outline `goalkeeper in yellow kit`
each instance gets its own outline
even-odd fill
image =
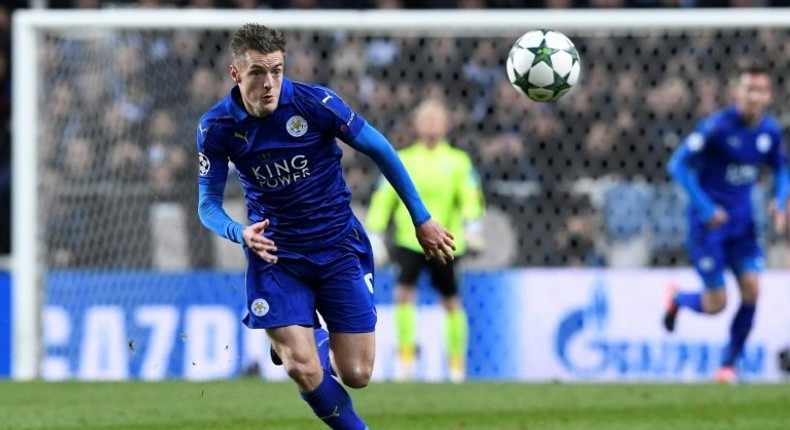
[[[440,293],[445,311],[445,330],[448,359],[448,379],[455,382],[464,381],[466,374],[466,359],[468,340],[468,322],[459,294],[459,287],[455,271],[460,257],[469,250],[479,250],[483,245],[482,217],[484,212],[484,204],[479,180],[470,158],[465,152],[450,145],[447,137],[451,127],[448,110],[440,101],[430,99],[420,104],[413,113],[413,121],[416,138],[415,143],[397,152],[434,219],[446,227],[456,239],[455,259],[443,265],[427,259],[414,234],[413,222],[392,186],[383,178],[372,197],[366,220],[377,265],[385,264],[389,258],[383,235],[393,221],[393,261],[399,269],[398,283],[395,289],[394,313],[399,360],[395,379],[404,380],[413,379],[415,371],[417,334],[416,281],[423,269],[430,272],[431,285]]]

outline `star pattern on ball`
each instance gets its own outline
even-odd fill
[[[555,81],[556,83],[553,88],[556,93],[561,93],[563,94],[569,90],[573,86],[569,84],[568,85],[567,79],[565,79],[559,75],[555,73]]]
[[[534,54],[533,66],[542,62],[544,62],[549,66],[553,66],[551,58],[552,55],[561,50],[547,46],[545,38],[543,39],[539,46],[527,48],[527,49]]]
[[[527,75],[523,75],[516,73],[516,78],[514,82],[514,84],[522,88],[528,88],[529,86]]]
[[[573,49],[566,49],[565,52],[567,52],[571,55],[573,62],[573,64],[580,62],[580,56],[577,50],[575,48]]]

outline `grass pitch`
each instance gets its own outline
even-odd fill
[[[352,392],[356,408],[373,430],[483,430],[619,430],[736,430],[790,430],[790,384],[724,386],[707,384],[532,384],[475,382],[457,385],[435,384],[374,383],[365,389]],[[181,381],[98,383],[72,382],[0,382],[0,430],[121,429],[198,429],[233,430],[254,429],[293,430],[327,428],[314,417],[291,383],[277,383],[252,380],[235,380],[216,382],[185,382]]]

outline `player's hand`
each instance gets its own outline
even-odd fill
[[[423,249],[426,259],[437,258],[442,264],[446,264],[446,262],[454,259],[453,252],[456,248],[453,235],[442,226],[431,219],[416,227],[416,234],[418,241]]]
[[[276,263],[278,258],[274,254],[277,250],[274,241],[264,236],[264,232],[271,222],[267,219],[264,220],[243,228],[242,236],[247,246],[265,261],[269,263]]]
[[[707,220],[706,220],[705,224],[708,228],[712,230],[717,228],[725,224],[728,220],[728,215],[723,208],[717,207],[713,215]]]
[[[769,210],[770,214],[773,218],[774,224],[774,232],[778,234],[784,234],[787,222],[787,213],[779,210],[776,200],[775,199],[770,202],[769,206]]]

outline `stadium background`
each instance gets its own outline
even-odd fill
[[[669,153],[698,118],[727,102],[727,80],[737,61],[748,55],[767,56],[776,74],[777,99],[771,111],[787,124],[788,29],[783,27],[705,28],[633,30],[565,30],[581,51],[583,71],[579,86],[557,104],[543,105],[526,101],[508,85],[503,68],[505,54],[518,34],[467,37],[450,34],[406,36],[338,30],[289,30],[287,74],[295,80],[315,81],[332,86],[400,148],[412,139],[406,119],[411,108],[428,95],[445,98],[454,110],[453,142],[473,155],[482,180],[488,207],[486,252],[465,261],[464,294],[471,321],[470,378],[528,380],[705,380],[714,368],[726,329],[726,315],[700,324],[690,321],[679,336],[665,337],[658,326],[665,285],[673,280],[693,288],[698,284],[683,255],[685,198],[666,176],[664,165]],[[36,372],[45,379],[228,378],[256,369],[265,378],[282,379],[283,375],[265,361],[266,343],[260,335],[240,332],[240,250],[211,236],[196,220],[193,140],[195,119],[230,88],[225,72],[227,31],[174,29],[150,31],[122,29],[99,33],[44,30],[38,55],[40,93],[35,176],[39,210],[25,219],[40,227],[42,283],[40,364]],[[788,302],[786,241],[768,231],[764,212],[759,212],[768,253],[767,296],[745,363],[746,377],[773,381],[781,378],[775,355],[789,343],[786,312],[771,307]],[[421,335],[425,380],[441,379],[440,312],[434,296],[423,286],[421,318],[433,323]],[[362,214],[379,173],[369,160],[349,150],[343,160],[357,211]],[[12,280],[0,275],[0,375],[12,375],[13,370]],[[392,272],[385,268],[378,290],[381,346],[376,378],[388,379],[391,332],[387,319]],[[240,190],[235,186],[227,196],[231,211],[243,218]],[[764,209],[768,182],[754,194],[755,208]]]

